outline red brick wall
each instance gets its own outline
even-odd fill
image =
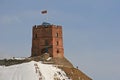
[[[63,57],[64,55],[63,41],[62,32],[62,28],[61,26],[51,25],[46,26],[46,27],[42,25],[37,25],[39,26],[34,26],[33,28],[32,39],[32,43],[31,56],[39,56],[45,53],[43,53],[43,48],[50,47],[52,48],[48,48],[48,53],[49,53],[51,57]]]

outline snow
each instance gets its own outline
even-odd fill
[[[31,61],[31,62],[24,63],[17,65],[7,66],[9,67],[4,66],[0,66],[0,80],[69,80],[65,73],[65,72],[58,68],[54,65],[43,64],[40,62]]]
[[[30,62],[28,63],[27,63],[16,65],[11,66],[7,67],[4,66],[0,67],[0,80],[37,80],[37,76],[35,74],[34,64],[33,66],[34,62]]]
[[[26,58],[20,57],[22,58],[18,58],[14,57],[13,60],[15,59],[18,60],[24,60]]]
[[[45,59],[48,61],[52,59],[52,57],[47,58],[49,59]]]

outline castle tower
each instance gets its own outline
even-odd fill
[[[33,26],[32,37],[32,45],[31,54],[32,58],[34,56],[39,56],[44,54],[47,53],[52,57],[60,57],[60,58],[64,57],[64,53],[63,42],[62,32],[62,28],[61,26],[53,25],[52,25],[48,23],[45,22],[41,25]]]

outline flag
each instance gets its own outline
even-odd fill
[[[47,10],[43,10],[42,12],[41,10],[41,14],[46,14],[47,12]]]

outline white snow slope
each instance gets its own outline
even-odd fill
[[[4,66],[0,66],[0,80],[69,80],[65,73],[65,72],[58,68],[53,65],[43,64],[40,62],[31,61],[31,62],[19,64],[17,65],[7,66],[9,67]]]

